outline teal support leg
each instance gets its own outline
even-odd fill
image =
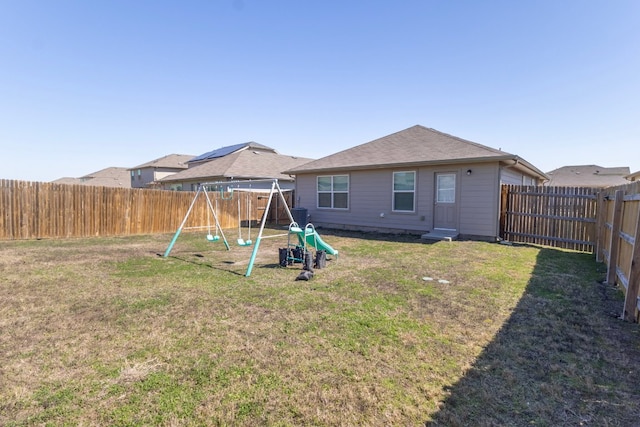
[[[163,256],[166,258],[169,254],[171,251],[181,232],[182,228],[179,228],[176,232],[173,238],[165,252]]]
[[[253,266],[257,254],[261,239],[259,236],[256,240],[249,263],[247,270],[245,274],[245,277],[249,277],[252,271]]]

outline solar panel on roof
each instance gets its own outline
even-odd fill
[[[240,143],[242,144],[237,144],[220,148],[200,155],[193,158],[188,162],[194,162],[222,157],[223,157],[236,151],[249,144],[245,143]]]

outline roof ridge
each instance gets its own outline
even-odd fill
[[[492,147],[469,140],[444,132],[438,130],[433,128],[429,128],[419,124],[413,127],[420,127],[426,130],[431,131],[450,138],[455,139],[462,142],[474,145],[480,148],[487,149],[491,151],[496,153],[500,153],[504,155],[513,155],[500,149],[491,148]]]

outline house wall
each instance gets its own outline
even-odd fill
[[[410,233],[421,234],[433,230],[435,179],[436,172],[455,172],[457,176],[458,230],[461,235],[495,238],[498,234],[499,184],[499,167],[497,163],[486,163],[482,164],[463,164],[452,166],[388,169],[349,172],[350,181],[349,190],[349,210],[322,209],[317,207],[316,176],[329,174],[302,174],[297,176],[296,185],[296,206],[308,209],[309,219],[315,226],[331,228],[371,231]],[[417,174],[415,212],[392,212],[392,188],[393,172],[415,170]],[[465,172],[472,169],[471,176]]]
[[[182,170],[182,169],[177,170],[175,169],[157,168],[159,169],[155,169],[154,177],[154,181],[157,181],[168,176],[174,175],[176,173]]]
[[[131,186],[133,188],[145,188],[149,183],[154,181],[154,174],[153,169],[149,168],[144,168],[142,169],[135,169],[131,170],[132,174],[130,172]]]
[[[476,237],[486,237],[493,238],[499,236],[499,203],[500,199],[499,167],[497,163],[469,165],[460,175],[459,190],[459,212],[460,218],[458,231],[461,236]],[[472,170],[471,176],[466,174],[467,168]]]
[[[149,168],[136,169],[132,170],[133,175],[130,174],[131,184],[132,188],[147,188],[150,184],[163,178],[174,174],[182,170],[181,169],[169,168],[161,168],[147,167]],[[140,174],[137,172],[140,171]]]
[[[537,180],[533,177],[526,175],[519,171],[510,167],[501,167],[501,183],[505,184],[520,185],[537,185]]]

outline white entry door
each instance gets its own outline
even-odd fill
[[[434,229],[457,230],[457,220],[458,216],[456,198],[456,173],[436,173],[435,180],[435,196],[434,219]]]

